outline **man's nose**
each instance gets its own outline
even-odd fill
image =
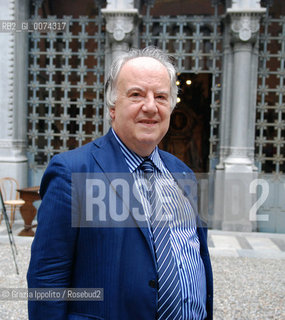
[[[148,94],[150,95],[147,95],[144,103],[143,110],[143,111],[151,113],[153,113],[157,112],[157,107],[155,97],[153,94]]]

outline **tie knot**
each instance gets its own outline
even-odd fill
[[[143,173],[153,173],[154,171],[154,166],[152,161],[148,158],[144,160],[141,165],[141,169],[145,172]]]

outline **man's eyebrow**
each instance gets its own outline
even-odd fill
[[[144,91],[144,89],[140,87],[132,87],[127,90],[128,93],[132,91]]]
[[[169,95],[170,94],[169,91],[165,91],[161,90],[163,91],[157,91],[156,94],[160,94]]]
[[[144,89],[140,87],[132,87],[127,90],[127,94],[128,94],[135,91],[141,92],[145,92],[145,89]],[[168,97],[170,94],[170,92],[166,90],[158,90],[160,91],[156,91],[155,94],[167,95]]]
[[[132,87],[127,90],[127,95],[133,92],[144,92],[145,90],[143,88],[139,87]]]

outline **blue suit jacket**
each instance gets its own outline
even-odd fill
[[[129,172],[125,159],[111,131],[107,135],[80,148],[54,156],[49,165],[43,177],[40,190],[42,202],[38,212],[38,226],[32,246],[32,254],[27,277],[29,288],[104,288],[104,301],[29,301],[29,320],[44,319],[73,319],[150,320],[155,319],[157,307],[157,290],[154,284],[158,282],[153,249],[147,227],[139,225],[130,213],[127,227],[72,227],[72,216],[79,216],[86,208],[82,205],[84,196],[84,183],[80,189],[72,190],[71,182],[73,173],[125,173]],[[207,245],[207,230],[198,219],[198,226],[197,230],[201,246],[201,256],[205,267],[207,286],[207,319],[212,319],[213,293],[213,283],[211,265]],[[191,171],[185,164],[169,153],[159,151],[161,158],[170,172],[189,174],[195,179]],[[106,203],[107,214],[111,208]]]

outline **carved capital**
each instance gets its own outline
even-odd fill
[[[135,23],[135,19],[138,15],[138,13],[137,9],[118,10],[102,9],[102,12],[105,17],[106,21],[106,29],[110,36],[113,41],[120,42],[124,40],[126,41],[127,36],[131,34],[131,33],[134,29]]]
[[[239,14],[233,14],[232,12],[231,17],[231,30],[233,34],[234,38],[235,41],[239,41],[246,42],[251,41],[256,39],[256,36],[260,28],[260,16],[255,14],[245,14],[247,13]]]
[[[250,5],[248,1],[244,1],[232,0],[232,7],[227,9],[227,14],[230,18],[230,25],[233,36],[234,41],[242,42],[246,42],[255,41],[255,40],[260,28],[260,20],[262,16],[266,13],[266,8],[262,8],[260,5],[260,1],[256,0],[250,3]]]

